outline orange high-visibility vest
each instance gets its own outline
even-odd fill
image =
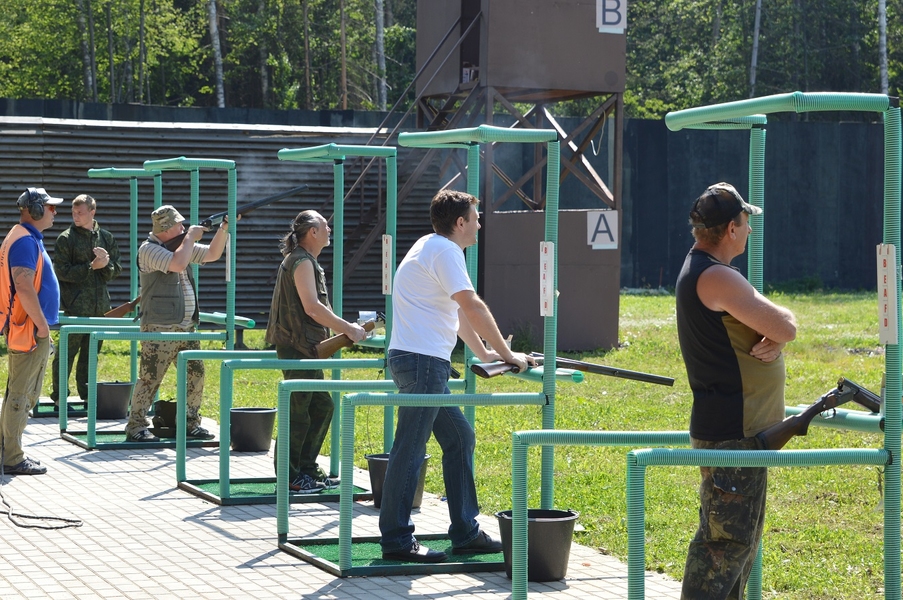
[[[17,223],[9,232],[0,247],[0,323],[2,323],[2,332],[7,338],[7,345],[9,349],[23,352],[30,352],[36,348],[37,344],[35,339],[36,327],[33,321],[22,306],[18,294],[13,294],[13,284],[9,259],[9,252],[14,242],[31,234],[28,229]],[[43,253],[39,252],[35,272],[34,287],[36,292],[40,292],[43,266],[44,260]]]

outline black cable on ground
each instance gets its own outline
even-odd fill
[[[50,530],[62,529],[72,527],[80,527],[84,524],[82,520],[50,516],[32,515],[15,512],[12,506],[7,500],[3,493],[2,489],[6,483],[2,483],[5,478],[3,462],[4,461],[0,460],[0,501],[6,508],[7,517],[16,527]],[[42,521],[57,522],[61,524],[54,525],[39,523],[27,523],[16,520],[18,519],[28,519]],[[2,457],[2,448],[0,448],[0,457]]]

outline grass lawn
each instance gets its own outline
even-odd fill
[[[881,471],[873,466],[772,468],[765,540],[763,597],[787,599],[862,599],[883,597],[883,517],[881,509]],[[621,296],[619,349],[574,356],[602,364],[674,377],[676,385],[668,387],[590,374],[583,383],[560,382],[556,398],[556,426],[561,429],[604,430],[686,430],[692,401],[677,343],[673,296]],[[794,310],[799,322],[799,338],[785,349],[787,372],[786,404],[811,404],[844,376],[878,393],[884,366],[883,348],[877,342],[877,307],[874,293],[770,294],[771,299]],[[558,447],[555,453],[555,506],[579,511],[582,531],[575,533],[576,541],[625,560],[627,552],[625,477],[625,448]],[[695,467],[653,467],[646,472],[646,567],[681,579],[686,547],[696,528],[698,471]],[[510,509],[510,432],[542,426],[538,407],[489,407],[477,409],[477,486],[483,514]],[[275,406],[279,372],[240,371],[235,375],[234,406]],[[787,448],[880,448],[882,436],[812,427],[807,437],[793,439]],[[382,407],[358,408],[355,463],[365,468],[364,454],[382,451]],[[128,342],[106,342],[99,366],[103,381],[128,378]],[[479,392],[539,391],[541,387],[508,376],[479,382]],[[217,419],[219,367],[209,361],[203,415]],[[531,450],[529,506],[539,507],[539,448]],[[432,493],[444,494],[439,460],[433,460],[425,487]],[[264,347],[262,331],[246,332],[244,341],[251,349]],[[347,379],[383,379],[381,371],[347,371]],[[159,397],[174,397],[175,373],[171,368]],[[427,450],[436,458],[442,453],[433,440]],[[344,357],[373,357],[368,353],[346,352]],[[46,377],[44,394],[50,394],[50,376]],[[5,376],[6,362],[0,360],[0,376]],[[455,367],[463,371],[460,354]]]

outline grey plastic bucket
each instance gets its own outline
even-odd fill
[[[367,459],[374,505],[375,508],[380,508],[381,504],[382,491],[387,469],[389,454],[371,454],[365,455],[365,459]],[[412,508],[417,508],[421,507],[425,483],[427,468],[430,455],[427,453],[421,466],[420,475],[412,506]]]
[[[236,452],[264,452],[269,450],[273,439],[273,430],[277,412],[277,408],[255,407],[240,407],[230,409],[230,427],[231,449]]]
[[[527,509],[528,541],[528,581],[543,582],[560,580],[566,577],[570,549],[575,522],[580,513],[570,510],[538,509]],[[506,574],[509,580],[512,576],[511,550],[512,546],[512,510],[507,510],[496,513],[500,529]]]
[[[134,386],[134,382],[96,382],[96,418],[99,420],[116,420],[126,418],[128,415],[129,404]]]

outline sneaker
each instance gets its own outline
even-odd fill
[[[307,474],[301,473],[295,480],[290,483],[289,487],[290,491],[299,494],[311,494],[318,493],[326,489],[325,485]]]
[[[186,434],[187,438],[199,439],[204,440],[212,440],[215,436],[203,427],[198,426],[190,430]]]
[[[416,539],[412,546],[407,549],[395,552],[383,552],[381,557],[385,560],[392,560],[405,562],[426,563],[437,563],[447,561],[447,556],[445,552],[432,550],[421,545]]]
[[[4,473],[8,475],[38,475],[47,473],[47,468],[41,465],[39,461],[26,457],[25,459],[16,465],[9,467],[4,466]]]
[[[323,484],[326,489],[331,489],[339,487],[340,483],[340,477],[333,477],[329,475],[322,469],[318,467],[317,475],[315,479],[318,482]]]
[[[126,442],[158,442],[159,438],[150,432],[149,429],[143,429],[130,434],[126,433]]]
[[[462,546],[452,548],[452,554],[479,554],[498,553],[503,551],[502,541],[495,540],[486,532],[481,530],[476,537],[470,542]]]

